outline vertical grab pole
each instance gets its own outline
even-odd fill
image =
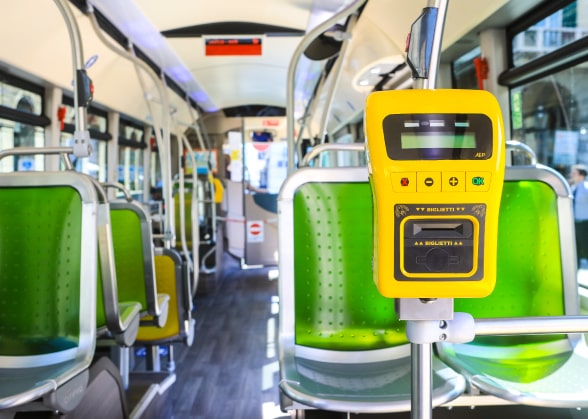
[[[171,162],[172,164],[171,153],[171,123],[169,95],[166,80],[166,75],[162,72],[160,75],[161,85],[163,86],[161,99],[162,101],[163,114],[162,129],[163,135],[164,155],[160,149],[161,166],[162,174],[163,197],[165,205],[164,244],[164,248],[174,248],[176,243],[175,228],[175,208],[173,194],[172,177]]]
[[[430,60],[427,65],[427,77],[417,79],[417,82],[422,81],[422,86],[418,86],[423,89],[435,89],[437,84],[437,78],[439,67],[440,58],[445,19],[447,10],[448,0],[429,0],[427,6],[433,8],[437,9],[435,24],[432,40],[432,44],[430,56]]]
[[[165,75],[161,74],[159,78],[148,65],[136,57],[134,45],[129,44],[127,51],[121,50],[110,41],[103,33],[100,29],[92,5],[88,3],[87,13],[96,34],[103,44],[116,54],[131,61],[134,65],[137,75],[138,80],[145,94],[146,105],[154,121],[154,132],[159,152],[159,157],[161,169],[163,186],[163,199],[165,204],[166,210],[164,214],[164,247],[169,248],[175,246],[175,231],[173,215],[173,199],[171,167],[171,157],[169,157],[171,150],[169,121],[170,117],[169,112],[169,99],[167,93],[167,86],[165,82]],[[148,95],[148,89],[141,75],[140,69],[142,69],[150,78],[158,92],[162,103],[161,122],[161,126],[156,126],[154,110],[150,103]],[[57,2],[64,0],[55,0]]]
[[[415,88],[422,89],[435,89],[437,80],[444,26],[447,9],[448,0],[428,0],[427,6],[424,10],[411,29],[407,61],[412,70],[415,81]],[[426,343],[411,343],[411,419],[432,419],[432,343]]]
[[[208,150],[211,154],[213,147],[208,137],[207,131],[203,123],[201,128],[200,124],[201,118],[199,112],[191,106],[189,97],[186,97],[188,108],[192,121],[190,125],[195,131],[199,146],[203,150]],[[208,172],[207,180],[209,184],[209,189],[211,192],[210,201],[211,199],[212,225],[212,238],[211,236],[212,243],[216,243],[216,232],[217,228],[216,223],[217,216],[216,215],[216,204],[214,203],[215,197],[215,186],[211,174],[212,168],[208,163]],[[194,197],[198,195],[195,194],[196,188],[196,170],[193,173],[194,186],[193,191],[193,203],[195,202]],[[193,154],[193,152],[190,147],[189,152]],[[194,162],[194,168],[196,168],[196,164]]]
[[[75,126],[73,152],[76,157],[87,157],[91,154],[90,137],[87,127],[87,118],[86,107],[91,103],[93,90],[92,83],[88,76],[84,67],[83,50],[79,28],[70,8],[65,0],[54,0],[65,21],[71,44],[71,49],[73,69],[74,105],[74,118]]]
[[[411,417],[414,419],[432,419],[432,343],[411,343]]]

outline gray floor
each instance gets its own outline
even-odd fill
[[[240,270],[237,260],[226,256],[225,263],[227,268],[224,276],[216,281],[213,277],[201,277],[199,291],[196,298],[196,338],[192,348],[176,347],[177,379],[171,390],[174,418],[179,419],[263,419],[286,418],[290,416],[279,410],[278,381],[276,349],[277,329],[277,279],[270,279],[272,269]],[[496,406],[471,409],[467,407],[439,408],[433,411],[433,419],[458,418],[499,419],[516,418],[549,419],[588,418],[588,410],[581,411],[513,406]],[[369,415],[349,415],[350,418],[378,419],[382,418],[399,419],[411,417],[409,412],[401,414]],[[306,411],[306,418],[348,418],[346,414],[315,411]]]
[[[216,280],[212,277],[201,277],[199,291],[195,299],[196,337],[193,345],[188,351],[178,346],[176,359],[178,367],[176,371],[177,379],[173,389],[173,403],[174,417],[178,419],[209,419],[222,418],[267,419],[287,416],[279,410],[277,360],[275,341],[277,337],[277,279],[269,279],[272,269],[240,270],[236,259],[225,257],[226,272],[222,279]]]

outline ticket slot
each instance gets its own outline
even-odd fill
[[[404,225],[404,256],[402,266],[404,274],[409,277],[425,273],[470,273],[474,268],[474,222],[469,219],[428,220],[416,219],[407,219]]]
[[[410,227],[405,233],[405,237],[410,238],[434,238],[438,237],[449,238],[471,238],[472,234],[472,226],[471,222],[455,222],[455,220],[445,221],[436,220],[434,221],[419,221],[407,222],[407,226],[412,226],[412,231],[410,231]]]

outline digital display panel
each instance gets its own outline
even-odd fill
[[[390,114],[383,119],[382,126],[387,154],[391,160],[477,160],[490,158],[492,154],[493,140],[493,127],[490,118],[483,114],[452,113],[446,114]]]
[[[468,133],[460,134],[437,132],[431,132],[426,134],[412,133],[401,133],[401,149],[437,149],[441,148],[446,149],[476,149],[476,138],[475,133]]]

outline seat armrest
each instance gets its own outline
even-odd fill
[[[160,311],[156,321],[158,327],[162,327],[166,324],[169,311],[170,297],[168,294],[158,293],[157,298],[158,304]]]
[[[137,336],[140,320],[141,305],[136,302],[120,302],[118,305],[121,324],[120,325],[121,332],[115,334],[115,339],[118,344],[127,347],[132,346]]]

